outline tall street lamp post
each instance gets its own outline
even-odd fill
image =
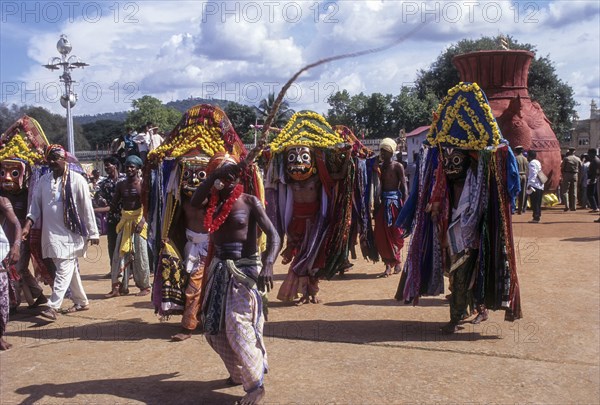
[[[71,110],[75,105],[77,101],[77,95],[71,91],[71,87],[74,82],[71,77],[71,70],[78,68],[82,68],[90,65],[81,61],[74,55],[68,56],[73,48],[66,35],[62,34],[56,45],[58,51],[62,57],[52,57],[44,67],[50,70],[57,70],[63,67],[63,74],[59,77],[65,86],[65,93],[61,96],[60,101],[61,105],[66,108],[67,116],[67,128],[68,150],[73,156],[75,154],[74,139],[73,122]]]

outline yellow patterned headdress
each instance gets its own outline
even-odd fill
[[[340,143],[344,143],[344,139],[336,132],[332,128],[322,115],[310,111],[301,111],[294,114],[288,123],[273,141],[269,145],[272,153],[278,153],[283,151],[290,146],[307,146],[313,148],[328,148]]]

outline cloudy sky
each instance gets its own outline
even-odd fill
[[[553,1],[390,1],[386,0],[340,1],[142,1],[108,2],[52,1],[1,1],[0,33],[0,102],[43,106],[61,114],[59,73],[41,67],[58,54],[55,44],[61,34],[66,34],[74,47],[72,53],[92,66],[72,71],[79,99],[74,115],[130,110],[131,100],[149,94],[165,102],[192,97],[225,99],[256,106],[270,92],[277,91],[300,67],[325,57],[393,44],[397,45],[378,53],[329,63],[304,73],[287,94],[292,108],[326,112],[328,95],[344,88],[352,94],[376,92],[398,94],[400,87],[414,83],[418,69],[426,68],[450,45],[462,39],[509,34],[520,42],[535,44],[539,55],[548,56],[555,62],[559,77],[573,87],[580,117],[588,119],[590,101],[600,99],[600,4],[597,0]]]

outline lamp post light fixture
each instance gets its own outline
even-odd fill
[[[63,68],[63,74],[59,77],[65,86],[65,93],[61,96],[60,101],[61,105],[66,109],[67,115],[67,129],[68,151],[73,155],[75,154],[74,139],[73,120],[71,110],[75,105],[77,101],[77,95],[71,91],[71,87],[74,82],[71,77],[71,70],[88,66],[90,65],[83,62],[75,55],[68,56],[73,48],[66,35],[62,34],[56,45],[58,51],[62,57],[52,57],[47,64],[42,66],[53,71]]]

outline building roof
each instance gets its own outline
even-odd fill
[[[407,138],[420,135],[424,132],[429,130],[430,126],[431,125],[425,125],[427,126],[422,126],[415,129],[405,135],[406,137]]]

